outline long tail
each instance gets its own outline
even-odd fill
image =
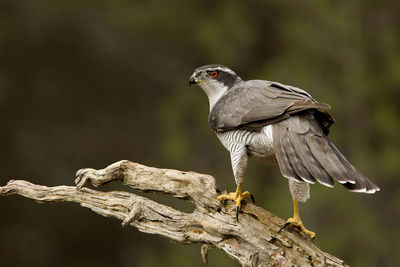
[[[275,152],[283,177],[311,183],[317,181],[322,184],[329,187],[333,187],[333,181],[336,180],[352,192],[373,193],[381,189],[373,183],[353,166],[326,136],[318,122],[311,114],[305,114],[291,117],[274,125],[273,130],[273,136]]]
[[[373,193],[380,191],[380,188],[371,181],[354,167],[344,156],[336,147],[333,143],[328,140],[330,146],[343,165],[351,176],[355,178],[355,183],[351,183],[347,182],[348,183],[342,184],[349,190],[354,192]]]

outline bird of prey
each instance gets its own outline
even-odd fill
[[[232,168],[237,187],[236,192],[220,195],[219,200],[229,199],[236,202],[236,219],[240,209],[242,199],[252,197],[248,191],[242,192],[242,184],[247,165],[248,158],[255,158],[267,163],[274,164],[278,163],[282,175],[288,179],[289,189],[293,199],[294,213],[293,217],[288,219],[281,230],[287,226],[295,227],[307,236],[314,238],[315,233],[306,229],[301,222],[298,210],[298,201],[305,202],[310,196],[309,184],[317,182],[332,188],[335,180],[351,191],[366,193],[374,193],[380,189],[353,166],[327,137],[330,127],[335,120],[325,110],[331,109],[328,104],[318,102],[307,92],[299,88],[275,82],[262,80],[255,80],[243,81],[233,70],[221,65],[213,64],[198,67],[191,76],[189,80],[189,86],[196,84],[201,87],[208,97],[210,106],[209,125],[224,146],[230,153]]]

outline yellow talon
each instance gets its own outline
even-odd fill
[[[221,195],[217,197],[219,201],[220,200],[224,200],[226,199],[235,201],[236,205],[236,218],[238,222],[238,213],[241,207],[241,203],[243,199],[247,198],[251,198],[253,201],[254,203],[254,199],[251,194],[247,191],[243,192],[244,193],[241,192],[242,186],[241,182],[237,187],[236,192],[233,192],[226,194]]]
[[[297,221],[292,218],[290,218],[287,220],[288,226],[300,228],[301,232],[308,236],[312,239],[315,238],[316,234],[313,232],[305,228],[301,221],[302,220]]]
[[[312,239],[314,239],[316,235],[315,233],[305,228],[304,225],[303,225],[299,215],[298,204],[297,199],[293,198],[294,213],[293,217],[288,219],[286,223],[282,226],[278,232],[279,232],[287,226],[294,227],[298,228],[301,232],[303,234],[310,237]]]

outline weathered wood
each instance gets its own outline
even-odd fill
[[[153,168],[124,160],[115,163],[102,170],[88,169],[78,170],[76,181],[77,187],[67,186],[48,187],[34,184],[21,180],[10,180],[6,186],[0,188],[0,195],[18,194],[35,200],[39,202],[50,202],[69,201],[76,202],[103,216],[116,218],[122,220],[122,226],[130,225],[145,233],[158,234],[180,243],[198,243],[202,244],[201,250],[203,261],[207,262],[207,254],[210,249],[215,247],[220,249],[244,266],[347,266],[343,261],[320,250],[309,240],[301,235],[295,229],[287,229],[278,233],[280,226],[286,222],[263,209],[251,203],[244,203],[239,221],[236,221],[233,203],[228,201],[221,203],[216,199],[220,193],[215,180],[212,176],[191,172]],[[188,200],[195,204],[194,212],[186,213],[135,194],[122,191],[102,192],[84,187],[88,182],[96,187],[114,180],[120,180],[125,184],[144,192],[157,192],[170,194],[177,198]]]

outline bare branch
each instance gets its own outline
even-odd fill
[[[101,215],[121,220],[123,226],[130,225],[145,233],[162,235],[174,241],[182,243],[198,243],[202,244],[201,250],[203,261],[207,263],[207,253],[213,247],[219,248],[245,266],[346,266],[343,261],[322,251],[311,242],[292,229],[288,229],[278,234],[279,229],[284,221],[265,210],[250,203],[243,205],[239,223],[235,218],[234,206],[231,202],[221,203],[216,199],[219,193],[215,180],[212,176],[190,172],[154,168],[127,161],[120,161],[100,170],[84,169],[78,171],[76,181],[78,190],[71,186],[62,186],[48,187],[34,184],[21,180],[12,180],[5,186],[0,188],[0,195],[18,194],[42,202],[53,202],[66,201],[77,202]],[[131,193],[118,191],[102,192],[83,187],[88,182],[96,187],[114,180],[120,180],[125,184],[144,192],[159,192],[173,195],[174,197],[191,201],[197,206],[192,213],[185,213],[143,197]]]

